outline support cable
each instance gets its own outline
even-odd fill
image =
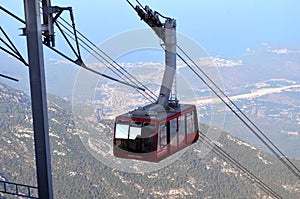
[[[115,81],[122,84],[129,86],[133,88],[138,89],[143,91],[144,89],[128,83],[117,79],[112,77],[99,72],[90,68],[88,68],[84,66],[83,66],[74,60],[64,54],[55,48],[50,46],[47,46],[47,47],[55,52],[64,58],[73,63],[83,68],[100,76],[102,76],[113,81]]]
[[[116,75],[120,78],[122,79],[122,76],[115,71],[119,71],[118,72],[122,74],[122,72],[120,72],[120,70],[108,62],[108,60],[96,51],[91,47],[84,41],[80,38],[77,39],[82,42],[85,45],[79,44],[85,51],[86,51],[94,57],[99,61],[101,62],[110,70]],[[68,34],[71,33],[72,35],[72,33],[69,29],[59,22],[58,22],[60,25],[66,29],[69,33],[67,34],[64,30],[63,33],[67,35],[71,38],[74,39],[70,34]],[[148,100],[150,101],[152,101],[148,99],[150,98],[144,96],[144,93],[143,94],[140,90],[136,90]],[[104,60],[114,68],[117,70],[114,70],[105,63],[104,63],[103,59]],[[133,83],[137,88],[138,86],[135,82],[131,80],[132,84]],[[103,60],[99,59],[102,58]],[[95,52],[96,54],[96,55],[94,54]],[[96,56],[98,55],[99,57]],[[130,80],[129,77],[128,79]],[[127,80],[126,82],[128,82]]]
[[[156,11],[154,11],[154,15],[157,14],[163,18],[166,19],[172,19],[169,17],[167,17]],[[145,8],[148,6],[145,7],[137,0],[136,1],[141,8],[143,8],[143,9],[147,14],[148,10]],[[127,2],[131,5],[132,5],[131,7],[133,7],[135,9],[133,6],[130,2],[127,0]]]
[[[98,52],[97,54],[109,64],[113,66],[112,63],[121,69],[116,69],[121,73],[121,74],[125,76],[129,79],[131,78],[133,79],[150,93],[151,93],[152,96],[149,96],[153,99],[156,99],[157,97],[153,91],[146,86],[135,77],[131,74],[118,63],[96,45],[80,32],[81,31],[76,30],[76,32],[84,39],[79,38],[79,41],[83,42],[86,46],[89,46],[89,47],[92,51],[96,51],[92,48],[93,47],[102,53],[104,55],[100,55]],[[61,17],[60,18],[61,20],[69,26],[71,27],[71,24]],[[125,73],[130,76],[130,78],[123,74]],[[93,46],[91,47],[87,44],[89,43]],[[63,27],[63,25],[60,21],[60,25],[62,25]],[[68,30],[68,29],[65,25],[64,27]],[[86,40],[87,42],[83,41]],[[122,71],[125,72],[123,73],[122,72]],[[108,61],[109,60],[111,61]]]
[[[26,23],[25,20],[22,19],[17,16],[8,10],[4,8],[4,7],[0,5],[0,10],[4,11],[6,13],[14,18],[20,22],[24,24]]]
[[[88,69],[87,67],[83,67],[82,64],[82,63],[77,62],[77,60],[75,61],[70,58],[58,50],[54,48],[49,46],[50,45],[43,44],[45,45],[49,48],[63,57],[81,67],[94,73],[109,79],[117,82],[134,88],[143,91],[145,91],[145,88],[142,88],[123,81],[109,76],[96,71],[92,69]],[[24,24],[26,24],[26,22],[12,13],[6,9],[4,7],[0,6],[0,10],[4,11],[6,13],[12,17],[16,19],[20,22]],[[18,57],[4,48],[0,46],[0,49],[11,55],[17,59],[21,61]],[[25,62],[24,64],[26,65]]]
[[[135,8],[133,4],[128,0],[126,0],[129,5],[135,10]]]
[[[78,41],[77,33],[75,25],[74,15],[73,14],[73,10],[71,9],[68,11],[70,12],[70,16],[72,24],[73,30],[74,34],[73,32],[75,38],[77,51],[78,53],[78,57],[82,57],[81,56],[79,45],[77,41]]]
[[[274,149],[257,133],[233,108],[229,103],[225,101],[221,95],[217,93],[217,92],[204,78],[199,75],[195,69],[193,69],[181,55],[177,53],[177,55],[192,71],[205,85],[209,87],[214,94],[233,112],[249,129],[250,131],[256,135],[263,144],[267,146],[270,151],[283,163],[285,167],[289,169],[296,177],[300,179],[300,175],[296,172],[300,170],[293,164],[292,165],[294,166],[294,170],[285,160],[285,159],[282,159]],[[212,80],[206,75],[209,79],[212,83],[214,81]],[[224,95],[226,94],[222,91],[221,93]],[[229,101],[230,99],[231,103],[233,103],[228,96]],[[215,83],[213,84],[216,86],[217,86]],[[220,91],[222,90],[219,87]],[[285,155],[286,159],[288,159],[287,158]],[[249,117],[248,120],[250,120]]]
[[[68,7],[69,8],[57,9],[59,10],[58,14],[54,17],[54,22],[59,29],[64,38],[67,42],[73,52],[77,57],[77,60],[74,62],[79,65],[84,65],[80,54],[80,50],[79,45],[83,48],[89,53],[93,55],[99,61],[106,65],[107,68],[109,69],[116,75],[120,78],[125,79],[116,72],[117,70],[120,74],[121,74],[125,76],[132,84],[136,86],[136,88],[140,88],[139,85],[132,80],[128,77],[119,69],[113,65],[102,55],[91,47],[82,39],[77,36],[77,32],[79,34],[86,40],[93,45],[103,54],[116,64],[129,75],[141,84],[143,88],[146,88],[143,90],[149,97],[153,99],[151,100],[147,97],[140,90],[142,89],[136,89],[136,91],[146,98],[149,101],[154,102],[156,98],[155,98],[146,92],[145,89],[151,92],[153,92],[145,86],[129,73],[121,66],[111,58],[108,55],[89,40],[75,28],[74,18],[72,10],[72,8]],[[63,10],[67,10],[70,12],[70,16],[72,23],[72,25],[60,16]],[[91,53],[91,51],[96,53],[97,55],[106,61],[109,65],[114,66],[112,67],[116,69],[115,71],[111,68],[101,60]],[[68,38],[67,39],[66,35],[71,38],[75,42],[77,50],[77,52],[75,49],[72,45]],[[62,19],[64,23],[65,23],[70,27],[72,28],[72,31],[63,24],[62,23],[58,21],[58,18]],[[66,29],[69,33],[69,34],[62,30],[61,26]],[[79,44],[78,40],[79,41],[81,41],[84,45]],[[127,80],[124,81],[130,84]],[[87,47],[86,49],[84,46],[85,44]],[[87,49],[88,48],[92,51],[87,50]],[[94,70],[89,70],[92,71],[96,71]],[[87,68],[86,65],[85,68]]]
[[[67,43],[77,58],[77,59],[75,62],[72,60],[75,64],[82,66],[84,66],[84,68],[90,71],[99,75],[100,73],[95,70],[88,68],[83,62],[81,58],[80,50],[80,46],[90,53],[92,53],[86,49],[83,45],[79,44],[78,40],[79,40],[75,26],[73,13],[71,8],[67,7],[69,8],[63,8],[70,12],[70,16],[72,23],[68,25],[72,28],[72,31],[69,29],[64,25],[57,20],[59,16],[59,18],[61,18],[60,15],[62,13],[63,9],[60,9],[60,10],[54,19],[56,20],[53,20],[56,25]],[[76,50],[68,38],[69,37],[74,41],[75,41],[76,46]],[[138,85],[137,84],[133,84],[137,87],[135,87],[138,92],[141,92]],[[124,82],[118,80],[114,78],[109,78],[120,83]],[[122,79],[122,77],[117,74],[117,73],[107,66],[107,68],[111,69],[114,73]],[[61,27],[61,26],[65,28],[70,33],[66,33]],[[92,48],[85,43],[84,44],[92,50],[94,50]],[[126,81],[126,84],[124,85],[132,85]],[[109,76],[105,75],[101,75],[107,78]],[[45,44],[45,45],[49,47],[49,45]],[[93,56],[97,58],[94,54]],[[98,60],[102,62],[102,61],[98,59]],[[52,48],[51,48],[52,50],[54,49]],[[70,35],[72,34],[73,36]]]
[[[102,56],[97,52],[92,49],[92,48],[79,38],[79,41],[82,41],[83,44],[81,44],[79,43],[80,48],[81,47],[90,54],[105,65],[106,65],[106,69],[107,68],[113,72],[116,75],[122,79],[122,77],[115,71],[100,59],[97,55],[101,57],[102,59]],[[153,100],[154,98],[146,92],[144,88],[138,86],[135,82],[131,80],[131,81],[133,84],[128,83],[128,81],[126,80],[124,81],[122,81],[122,83],[127,85],[131,85],[131,87],[135,88],[137,92],[138,92],[145,98],[149,101],[153,102]],[[62,30],[64,34],[73,39],[74,39],[70,34]],[[87,70],[94,72],[96,72],[96,70],[94,70],[85,66],[84,68]],[[113,66],[116,70],[120,70],[114,66]],[[96,55],[94,54],[95,52],[96,54]],[[120,80],[117,81],[120,82]],[[147,94],[148,96],[148,97],[146,96]],[[68,31],[70,31],[69,29]],[[104,57],[103,59],[105,59]],[[114,81],[116,81],[115,79]],[[142,91],[144,92],[141,92]],[[150,99],[151,98],[153,99]]]
[[[10,49],[8,50],[0,46],[0,49],[17,59],[25,65],[28,66],[28,64],[23,57],[16,47],[10,39],[8,35],[6,33],[0,25],[0,30],[8,42],[8,43],[3,39],[0,37],[0,41],[7,47]]]
[[[261,189],[271,196],[276,197],[274,198],[282,199],[282,197],[278,194],[271,188],[268,186],[256,176],[252,173],[246,168],[238,162],[231,156],[229,154],[216,144],[209,138],[203,133],[200,130],[199,134],[202,139],[204,144],[209,147],[220,157],[224,160],[228,162],[232,165],[238,169],[243,173],[244,173],[247,178],[258,185]]]
[[[20,80],[17,79],[6,75],[0,74],[0,77],[8,79],[14,81],[18,82]]]
[[[253,125],[256,130],[272,145],[281,155],[282,156],[292,165],[297,172],[300,173],[300,171],[278,147],[270,140],[256,124],[252,121],[250,119],[226,94],[203,70],[198,66],[184,50],[177,45],[178,48],[183,52],[185,56],[187,56],[189,60],[193,63],[202,74],[214,85],[221,94],[225,96],[225,97],[246,119],[252,125]],[[281,158],[280,155],[279,157]],[[299,174],[298,175],[299,178]]]
[[[77,58],[77,60],[80,56],[78,52],[78,51],[75,50],[75,49],[69,40],[65,33],[61,28],[59,25],[59,23],[58,25],[55,21],[56,25],[61,33],[63,37],[73,52]],[[76,41],[75,38],[74,40]]]

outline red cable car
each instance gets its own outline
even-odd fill
[[[176,38],[176,19],[165,18],[165,23],[160,23],[158,15],[153,16],[152,12],[145,12],[137,6],[135,9],[139,15],[155,32],[164,43],[165,57],[165,70],[160,90],[159,96],[156,102],[128,113],[116,117],[114,131],[113,150],[114,156],[122,158],[142,160],[153,162],[158,162],[184,148],[194,143],[198,140],[198,125],[196,109],[195,105],[191,105],[179,104],[176,95],[176,83],[174,80],[176,72],[176,49],[177,45]],[[174,92],[171,96],[172,87]]]
[[[157,106],[155,103],[147,106],[119,116],[115,120],[114,142],[113,151],[115,156],[121,158],[134,159],[154,162],[158,162],[184,148],[194,143],[198,140],[198,126],[196,108],[194,105],[180,105],[177,107],[164,111],[159,112],[153,111],[153,107]],[[148,113],[146,114],[140,114],[142,113]]]

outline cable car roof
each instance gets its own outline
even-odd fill
[[[155,103],[144,106],[145,107],[140,107],[134,110],[127,113],[121,115],[116,118],[118,119],[127,118],[136,119],[141,119],[146,121],[150,120],[154,120],[159,121],[164,120],[167,118],[177,117],[182,114],[185,114],[189,112],[195,108],[195,105],[185,104],[181,104],[175,107],[169,107],[166,111],[162,106]]]

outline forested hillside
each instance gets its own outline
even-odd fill
[[[80,138],[80,134],[101,134],[111,138],[112,136],[113,120],[104,120],[99,124],[87,117],[83,118],[72,114],[72,107],[68,101],[54,96],[48,95],[49,117],[53,178],[55,198],[190,198],[268,198],[266,194],[255,184],[250,181],[235,168],[212,152],[203,157],[199,155],[203,149],[201,140],[187,149],[184,154],[171,164],[156,171],[130,173],[111,168],[94,157],[87,149]],[[36,185],[33,136],[29,96],[24,93],[0,84],[0,178],[12,182]],[[252,146],[226,133],[222,132],[216,143],[284,198],[298,199],[300,195],[300,183],[275,157]],[[209,127],[201,124],[201,128],[204,133]],[[78,120],[82,121],[87,125],[75,125]],[[14,197],[0,194],[0,198],[12,198]],[[300,161],[295,161],[296,166],[300,167]]]

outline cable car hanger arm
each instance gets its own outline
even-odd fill
[[[165,50],[165,69],[161,85],[158,99],[156,103],[161,105],[166,108],[169,108],[169,104],[173,104],[172,101],[175,102],[174,105],[177,106],[178,102],[176,94],[174,100],[170,99],[172,89],[172,85],[175,85],[176,65],[176,20],[162,15],[165,19],[165,23],[162,23],[159,18],[158,12],[151,10],[149,6],[143,7],[139,1],[137,1],[138,5],[134,8],[133,4],[128,0],[127,1],[129,4],[136,12],[141,18],[145,22],[150,26],[157,35],[163,42],[165,47],[164,52]]]

